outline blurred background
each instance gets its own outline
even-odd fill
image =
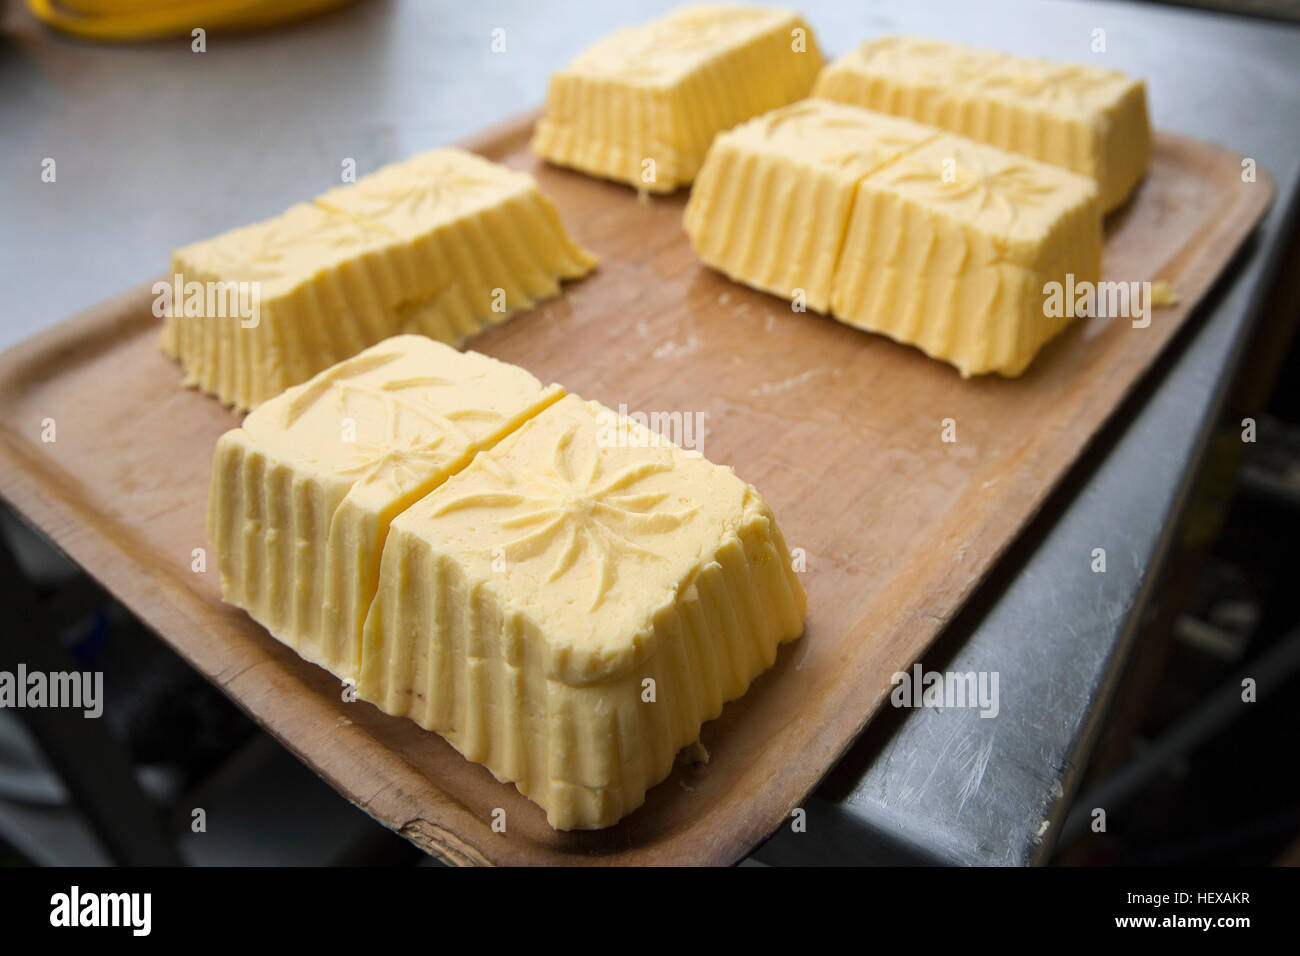
[[[877,804],[906,815],[907,800],[873,798],[889,778],[884,754],[920,739],[921,716],[884,713],[818,794],[809,818],[841,837],[797,846],[783,834],[757,852],[750,863],[1028,862],[1094,865],[1300,863],[1300,776],[1293,771],[1300,720],[1300,532],[1300,264],[1293,204],[1300,132],[1300,2],[1174,3],[792,3],[807,14],[829,56],[877,32],[914,32],[1064,59],[1083,59],[1092,26],[1107,27],[1115,68],[1148,77],[1156,126],[1215,140],[1259,158],[1278,183],[1279,202],[1200,327],[1179,345],[1039,523],[1106,507],[1087,496],[1126,457],[1129,480],[1153,484],[1160,503],[1143,540],[1143,576],[1115,609],[1064,607],[1039,630],[1097,620],[1097,668],[1080,678],[1077,693],[1043,705],[1043,722],[1060,717],[1063,757],[1044,793],[1026,793],[1027,805],[1056,822],[1047,838],[1028,827],[1027,810],[993,807],[959,833],[948,857],[910,837],[906,820],[889,840]],[[256,29],[262,10],[225,21],[214,11],[204,53],[193,52],[189,32],[136,41],[125,36],[167,32],[174,22],[124,10],[141,4],[0,3],[0,267],[8,300],[0,315],[0,348],[162,271],[170,248],[270,215],[336,181],[340,157],[355,157],[359,171],[465,136],[541,103],[547,75],[599,36],[673,6],[665,3],[395,2],[253,4],[293,21]],[[0,628],[38,627],[76,667],[104,671],[108,701],[94,738],[60,741],[53,758],[16,712],[0,710],[0,864],[33,865],[181,860],[198,865],[428,864],[433,862],[334,792],[7,509],[0,525],[16,566],[5,569],[11,612]],[[987,600],[925,661],[940,668],[978,644],[995,661],[1007,627],[989,620]],[[988,586],[1008,595],[1049,540],[1039,531]],[[103,786],[69,785],[66,762],[92,750]],[[1256,706],[1240,707],[1240,675],[1267,675],[1267,692]],[[43,157],[58,158],[58,189],[43,188],[38,172]],[[1121,437],[1139,421],[1156,438],[1129,450]],[[988,772],[1015,776],[1017,759],[995,751]],[[1107,832],[1090,831],[1088,809],[1110,807]],[[207,809],[209,833],[191,833],[190,807]],[[506,29],[506,53],[490,52],[493,29]],[[1245,418],[1256,421],[1256,442],[1241,441]],[[1162,409],[1160,392],[1190,398]]]

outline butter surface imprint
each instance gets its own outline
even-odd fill
[[[559,280],[582,277],[596,262],[566,234],[554,206],[530,177],[461,150],[439,149],[381,169],[271,219],[175,250],[172,270],[189,284],[256,283],[260,291],[257,317],[173,309],[166,318],[160,347],[184,366],[187,382],[240,409],[251,408],[388,336],[412,331],[452,345],[559,292]]]
[[[783,537],[762,495],[735,475],[600,406],[541,385],[524,370],[412,335],[384,341],[263,405],[217,443],[208,532],[220,566],[224,595],[304,657],[357,682],[358,697],[435,732],[541,806],[556,829],[585,829],[609,826],[644,802],[646,790],[669,775],[677,753],[774,661],[778,644],[801,635],[806,603]]]
[[[964,376],[989,372],[1019,376],[1044,343],[1061,331],[1069,319],[1045,314],[1043,285],[1072,273],[1076,281],[1097,282],[1101,266],[1102,221],[1095,183],[1080,175],[931,127],[833,101],[812,99],[776,110],[717,137],[687,206],[683,224],[703,262],[737,280],[911,345],[956,366]]]
[[[219,439],[215,453],[209,510],[209,538],[216,554],[225,600],[239,606],[300,655],[345,679],[359,676],[361,627],[376,590],[381,552],[392,518],[564,392],[557,386],[545,388],[526,371],[472,352],[462,353],[422,336],[409,335],[391,338],[268,401]]]
[[[929,38],[890,36],[871,40],[826,66],[819,76],[812,95],[910,118],[1080,173],[1098,181],[1102,209],[1108,212],[1125,202],[1145,173],[1151,157],[1151,137],[1144,82],[1113,70],[980,50]]]
[[[550,79],[544,115],[538,122],[531,148],[548,161],[657,193],[668,193],[693,181],[714,134],[758,114],[808,95],[823,61],[808,25],[792,11],[714,4],[683,7],[654,21],[615,32],[592,46]]]

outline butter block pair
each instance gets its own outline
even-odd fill
[[[887,335],[956,366],[963,376],[988,372],[1017,376],[1069,319],[1045,311],[1043,285],[1072,273],[1077,281],[1097,281],[1101,270],[1102,218],[1095,184],[1082,176],[928,126],[826,100],[811,99],[770,112],[717,137],[685,210],[685,228],[700,259],[733,279],[828,313],[848,324]]]
[[[588,829],[609,826],[644,802],[646,790],[669,774],[677,752],[773,662],[778,644],[801,634],[806,602],[781,533],[762,495],[733,474],[555,386],[545,388],[524,370],[413,335],[387,340],[263,405],[217,443],[208,525],[225,595],[301,655],[356,683],[359,697],[435,732],[541,806],[556,829]]]
[[[248,414],[242,426],[222,434],[215,449],[207,531],[216,555],[225,600],[243,608],[301,656],[347,679],[360,674],[362,626],[378,585],[380,558],[391,519],[564,393],[558,386],[544,387],[528,372],[473,352],[462,353],[422,336],[393,337],[287,391]]]
[[[173,274],[206,290],[243,283],[256,287],[254,314],[229,308],[220,296],[212,299],[220,308],[173,302],[162,333],[161,349],[182,363],[187,382],[240,409],[251,408],[362,349],[395,334],[414,332],[454,344],[559,292],[559,280],[582,277],[596,262],[566,234],[555,208],[530,177],[458,149],[439,149],[387,167],[293,207],[281,215],[174,251]]]
[[[758,114],[807,96],[823,62],[810,29],[798,13],[782,10],[716,4],[684,7],[648,23],[615,32],[579,55],[569,66],[551,77],[543,117],[538,121],[532,145],[534,152],[551,162],[656,193],[668,193],[693,181],[715,133]]]
[[[1107,212],[1124,203],[1144,175],[1151,157],[1151,137],[1144,82],[1113,70],[981,50],[933,39],[898,36],[873,39],[826,66],[817,80],[813,95],[910,118],[1086,175],[1098,182],[1102,209]]]

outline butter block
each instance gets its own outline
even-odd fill
[[[868,42],[826,66],[818,78],[813,95],[919,120],[1086,175],[1098,182],[1104,212],[1123,204],[1146,172],[1152,151],[1144,82],[1112,70],[967,48],[938,40],[910,37],[884,37]]]
[[[844,322],[892,337],[956,366],[963,376],[991,372],[1013,377],[1022,373],[1039,349],[1067,325],[1070,318],[1046,314],[1044,284],[1073,274],[1076,282],[1097,282],[1101,275],[1102,223],[1095,184],[1080,175],[950,134],[942,134],[865,177],[859,184],[833,288],[830,311]]]
[[[939,130],[906,120],[823,100],[805,100],[760,116],[717,137],[685,209],[684,226],[700,259],[735,280],[790,299],[802,291],[807,307],[820,312],[829,311],[833,279],[858,183],[865,175],[897,158],[905,151],[939,135]]]
[[[678,750],[698,739],[700,728],[774,662],[777,646],[802,634],[806,600],[773,515],[757,491],[726,469],[659,440],[632,422],[616,430],[614,413],[569,395],[545,410],[393,520],[383,554],[378,593],[365,623],[359,696],[442,735],[463,754],[540,805],[557,830],[610,826],[643,802],[646,790],[669,774]],[[614,431],[630,438],[611,442]]]
[[[952,121],[950,92],[967,84],[998,61],[1000,54],[926,38],[899,36],[885,36],[867,42],[826,65],[816,80],[812,96],[853,104],[877,112],[906,117],[933,126],[943,126]]]
[[[792,11],[728,5],[685,6],[659,19],[615,32],[594,45],[551,78],[543,117],[538,122],[531,148],[548,161],[657,193],[667,193],[692,182],[715,134],[760,113],[808,96],[823,61],[808,25]],[[653,161],[653,176],[648,171],[647,161]]]
[[[380,557],[392,518],[564,393],[557,385],[545,388],[528,372],[473,352],[462,353],[421,335],[389,338],[263,404],[218,441],[214,458],[207,531],[220,574],[225,601],[239,606],[300,655],[346,679],[359,675],[362,624],[378,586]]]
[[[541,805],[557,829],[609,826],[641,804],[648,788],[669,775],[677,753],[775,660],[777,645],[802,633],[806,600],[775,518],[758,492],[734,475],[602,407],[545,387],[524,370],[416,335],[389,338],[265,403],[219,440],[214,457],[207,528],[227,602],[238,605],[300,655],[357,684],[358,697],[443,735],[461,752]]]
[[[785,106],[717,137],[684,213],[685,228],[700,259],[736,280],[829,313],[844,322],[890,336],[955,365],[963,375],[990,372],[1020,375],[1043,343],[1059,332],[1069,320],[1045,315],[1043,286],[1049,281],[1097,281],[1100,271],[1102,224],[1095,182],[1069,171],[920,124],[824,99]]]
[[[566,234],[553,204],[528,176],[458,149],[439,149],[387,167],[264,221],[174,251],[172,271],[187,283],[257,283],[259,312],[255,320],[227,309],[174,309],[166,318],[160,347],[184,366],[187,382],[240,409],[253,407],[367,347],[398,333],[419,333],[453,345],[559,291],[559,280],[582,277],[596,261]]]

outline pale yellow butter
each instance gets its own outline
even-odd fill
[[[219,440],[214,458],[208,528],[227,602],[238,605],[299,654],[346,679],[359,675],[361,627],[376,589],[380,555],[393,517],[564,392],[557,386],[545,388],[528,372],[472,352],[461,353],[421,335],[392,337],[263,404]]]
[[[262,405],[217,443],[209,508],[209,530],[226,600],[241,607],[302,656],[357,684],[358,696],[445,736],[456,748],[541,805],[553,827],[575,829],[609,826],[644,802],[645,791],[670,773],[677,752],[774,661],[777,645],[802,633],[806,601],[783,537],[761,495],[731,472],[683,450],[608,410],[543,386],[522,369],[412,335],[384,341]]]
[[[551,78],[543,117],[538,121],[532,149],[548,161],[658,193],[670,192],[692,181],[715,134],[762,112],[807,96],[823,61],[808,25],[795,13],[784,10],[717,4],[683,7],[659,19],[619,31],[598,42]]]
[[[684,226],[700,258],[737,281],[803,303],[814,311],[829,312],[834,275],[858,184],[863,177],[912,148],[940,134],[938,130],[906,120],[822,100],[805,100],[760,116],[718,137],[687,203]]]
[[[459,750],[542,806],[556,829],[585,829],[610,825],[642,803],[647,789],[668,775],[678,750],[698,739],[700,728],[774,661],[777,645],[801,634],[806,600],[772,514],[758,492],[726,469],[661,442],[632,422],[616,430],[614,413],[571,396],[551,406],[394,520],[384,553],[379,592],[366,622],[359,696],[442,734]],[[624,442],[601,439],[614,432],[632,437]]]
[[[1045,308],[1045,286],[1073,274],[1075,282],[1096,282],[1100,275],[1102,239],[1101,214],[1093,182],[1068,171],[949,134],[941,135],[860,181],[835,280],[830,312],[843,321],[893,338],[955,365],[963,375],[995,372],[1011,377],[1021,374],[1041,347],[1068,324],[1069,318]]]
[[[911,37],[883,37],[868,42],[826,66],[818,78],[813,95],[916,119],[1089,176],[1098,182],[1103,210],[1109,211],[1125,201],[1145,173],[1152,151],[1144,82],[1112,70],[968,48],[944,41]]]
[[[179,249],[173,255],[173,271],[187,283],[250,282],[258,284],[260,311],[253,322],[245,315],[188,314],[175,303],[165,322],[161,348],[184,366],[188,382],[239,408],[251,408],[356,352],[394,334],[416,332],[454,344],[558,292],[560,279],[584,276],[596,261],[566,234],[553,205],[530,177],[458,149],[440,149],[382,169],[291,209],[281,216]]]
[[[735,279],[869,330],[883,333],[955,365],[963,375],[990,372],[1016,376],[1069,319],[1046,314],[1044,285],[1072,273],[1076,282],[1098,280],[1103,227],[1095,183],[1083,176],[936,129],[827,100],[809,100],[774,111],[717,137],[687,207],[684,225],[701,260]]]
[[[886,36],[867,42],[826,65],[819,75],[812,96],[845,102],[875,111],[909,118],[933,126],[944,126],[953,121],[951,106],[951,91],[970,83],[982,72],[992,67],[999,58],[997,53],[924,38]]]

